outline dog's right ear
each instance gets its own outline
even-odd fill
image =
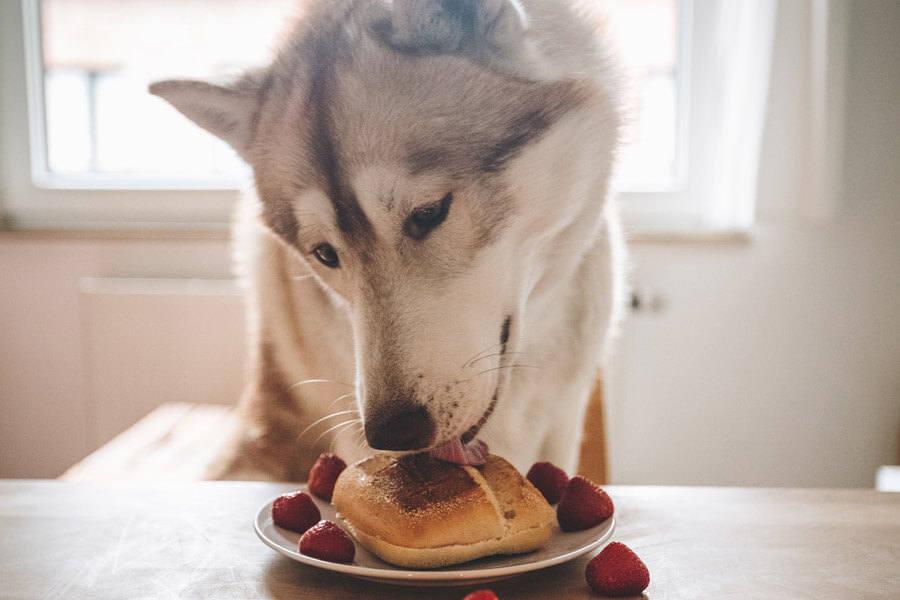
[[[258,105],[262,78],[258,73],[251,73],[232,83],[220,84],[194,80],[168,80],[152,83],[149,87],[149,92],[162,98],[199,126],[220,138],[233,147],[239,154],[243,155],[250,141],[253,117]]]

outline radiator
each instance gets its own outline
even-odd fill
[[[244,372],[245,334],[242,293],[232,280],[129,279],[87,278],[80,281],[80,302],[89,443],[93,449],[103,444],[161,404],[171,402],[234,404],[240,394]]]

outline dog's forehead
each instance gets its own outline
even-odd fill
[[[572,82],[549,84],[513,78],[482,67],[463,57],[441,55],[421,56],[400,53],[373,40],[364,40],[341,69],[336,70],[331,102],[334,132],[341,141],[343,159],[350,165],[359,166],[388,161],[401,165],[414,174],[436,170],[452,177],[469,180],[500,171],[508,159],[537,138],[557,120],[582,101],[582,91]]]
[[[291,235],[297,228],[297,223],[283,223],[286,210],[274,211],[271,190],[317,187],[333,202],[338,228],[345,233],[362,234],[362,240],[376,232],[357,196],[356,181],[376,168],[387,168],[409,179],[427,179],[436,175],[448,181],[469,181],[496,176],[514,158],[568,112],[582,104],[587,94],[584,86],[571,80],[549,83],[524,80],[495,72],[464,57],[448,55],[418,55],[401,52],[365,32],[349,36],[343,28],[310,34],[277,61],[270,75],[273,90],[261,110],[254,167],[258,187],[267,209],[268,222]],[[397,195],[365,189],[382,203],[390,203]],[[286,199],[278,196],[275,201],[282,207]]]
[[[344,169],[387,162],[406,165],[413,173],[437,169],[467,178],[501,170],[509,158],[543,133],[563,115],[581,104],[587,95],[583,83],[567,80],[552,82],[532,81],[505,75],[458,55],[411,54],[397,50],[364,28],[351,35],[340,29],[331,36],[324,33],[309,37],[304,47],[280,61],[275,75],[287,97],[276,95],[268,113],[283,111],[289,114],[276,114],[270,132],[292,147],[299,141],[306,156],[322,145],[323,122],[327,124],[328,141]]]
[[[408,164],[411,170],[416,171],[416,157],[439,147],[445,152],[462,145],[472,147],[490,136],[499,136],[502,125],[491,113],[493,108],[502,105],[501,86],[477,85],[474,80],[483,74],[460,59],[449,57],[410,57],[399,55],[369,43],[369,51],[357,53],[352,68],[336,73],[333,101],[335,134],[342,140],[344,159],[355,166],[388,161]],[[449,162],[433,166],[459,169],[460,165]]]

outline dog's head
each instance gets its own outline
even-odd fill
[[[596,199],[607,176],[601,158],[613,142],[595,139],[596,124],[611,117],[596,108],[598,91],[577,77],[548,78],[538,47],[530,38],[522,8],[512,0],[397,0],[390,2],[328,2],[312,5],[272,65],[226,86],[187,81],[163,81],[150,88],[198,124],[230,143],[252,168],[263,220],[349,311],[355,335],[358,396],[368,442],[375,449],[413,451],[473,440],[501,399],[504,382],[514,365],[517,345],[524,335],[525,309],[551,262],[572,253],[594,227],[601,207],[561,202],[560,198]],[[573,247],[556,247],[562,230],[585,232],[566,239]]]

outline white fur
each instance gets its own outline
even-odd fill
[[[334,79],[334,110],[345,116],[331,130],[341,140],[343,176],[374,234],[365,245],[342,232],[332,199],[316,181],[309,154],[297,147],[294,116],[303,105],[303,79],[288,71],[296,60],[288,53],[270,68],[275,90],[251,116],[245,94],[264,78],[258,73],[241,81],[237,88],[215,89],[192,82],[165,82],[152,88],[189,116],[236,147],[257,172],[256,192],[245,196],[236,226],[236,258],[246,283],[253,369],[241,406],[249,425],[223,462],[222,475],[293,478],[317,445],[300,435],[310,428],[314,435],[338,425],[323,437],[327,447],[351,461],[368,453],[360,438],[361,423],[391,404],[389,383],[410,389],[436,423],[432,447],[459,437],[483,417],[497,394],[496,406],[478,436],[522,471],[538,460],[550,460],[572,473],[576,468],[585,408],[622,302],[621,237],[614,203],[607,196],[618,135],[619,111],[614,71],[583,6],[564,2],[489,0],[476,5],[475,35],[464,31],[431,0],[391,3],[332,4],[333,15],[350,6],[354,32],[387,15],[394,26],[393,41],[405,48],[419,44],[435,53],[413,61],[397,57],[383,43],[362,36]],[[542,83],[581,86],[584,97],[489,177],[463,180],[447,175],[446,164],[416,173],[404,162],[409,146],[439,143],[449,131],[439,115],[459,109],[460,127],[478,127],[478,107],[483,107],[484,129],[500,137],[510,116],[497,108],[513,102],[497,74]],[[447,220],[422,240],[410,240],[403,227],[412,211],[440,200],[449,191],[454,197]],[[279,239],[263,223],[276,200],[300,223],[296,238]],[[311,250],[323,243],[332,245],[342,261],[333,270],[316,262]],[[512,325],[508,342],[500,345],[501,325],[508,316]],[[233,115],[225,110],[237,92]],[[499,223],[484,240],[487,223]],[[245,123],[256,118],[255,131]]]

